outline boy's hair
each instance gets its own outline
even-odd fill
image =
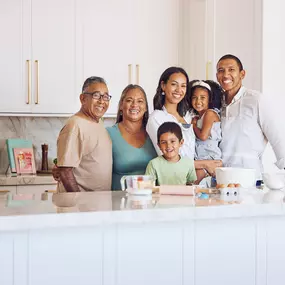
[[[160,142],[160,138],[162,134],[167,133],[171,133],[175,134],[175,136],[179,139],[179,143],[183,138],[182,131],[180,126],[177,123],[173,122],[165,122],[158,128],[157,135],[157,139],[158,143]]]

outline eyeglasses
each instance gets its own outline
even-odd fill
[[[90,95],[93,97],[91,98],[98,100],[102,98],[104,102],[105,101],[111,101],[109,100],[113,97],[112,96],[106,93],[102,94],[101,95],[99,91],[96,91],[92,93],[84,93],[82,94]]]

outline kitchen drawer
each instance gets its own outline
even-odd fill
[[[0,191],[5,191],[6,190],[10,191],[11,194],[16,194],[16,186],[11,186],[1,185],[0,187]]]

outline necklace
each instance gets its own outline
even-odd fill
[[[143,129],[142,128],[138,131],[133,131],[129,129],[131,128],[128,128],[122,121],[121,124],[126,131],[128,133],[132,135],[136,135],[142,132]]]

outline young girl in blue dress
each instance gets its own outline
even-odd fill
[[[190,98],[190,104],[193,109],[194,114],[194,118],[192,119],[193,129],[196,136],[195,151],[195,159],[200,160],[217,160],[221,159],[222,155],[219,145],[222,137],[221,133],[220,110],[221,106],[222,90],[220,86],[213,81],[208,80],[204,81],[200,80],[194,80],[190,82],[191,89]],[[204,176],[203,171],[205,170],[201,170],[197,172],[198,179]]]

